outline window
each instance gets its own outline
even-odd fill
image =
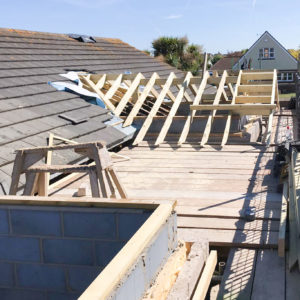
[[[260,49],[259,50],[259,58],[262,59],[274,59],[275,57],[274,48],[262,48]]]
[[[294,74],[292,73],[284,72],[280,72],[282,73],[278,73],[278,81],[293,81]]]
[[[264,48],[264,58],[269,58],[269,48]]]
[[[287,81],[287,73],[282,73],[282,81]]]
[[[281,73],[278,73],[277,76],[277,80],[280,81],[281,79]]]
[[[293,73],[287,73],[287,79],[288,81],[292,81],[293,79]]]

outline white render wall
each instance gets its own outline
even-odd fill
[[[268,69],[268,70],[272,69],[283,70],[297,70],[297,62],[285,49],[282,45],[278,42],[266,31],[258,40],[248,51],[241,59],[232,69],[240,69],[241,65],[243,64],[244,58],[247,59],[247,64],[251,57],[251,69],[260,69],[264,70]],[[265,59],[259,60],[259,48],[274,48],[274,59]]]

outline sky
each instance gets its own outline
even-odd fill
[[[191,43],[203,45],[205,51],[210,53],[234,51],[249,48],[266,29],[286,48],[298,48],[300,44],[300,0],[159,0],[41,0],[0,0],[0,27],[59,33],[75,33],[101,37],[118,38],[141,50],[151,50],[151,42],[161,36],[187,36]]]

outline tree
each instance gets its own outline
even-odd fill
[[[300,46],[298,50],[294,49],[288,49],[289,52],[294,58],[299,59],[300,51]]]
[[[192,71],[193,75],[197,75],[203,63],[203,50],[202,46],[194,44],[189,44],[187,37],[180,37],[182,38],[174,37],[160,37],[152,42],[152,46],[154,50],[154,57],[160,57],[162,56],[165,62],[179,69],[186,71]]]
[[[222,57],[223,59],[223,55],[219,52],[211,56],[211,64],[213,65],[218,62]]]

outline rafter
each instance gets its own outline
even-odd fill
[[[190,110],[189,114],[185,123],[178,143],[181,144],[185,142],[190,129],[190,126],[193,120],[193,118],[195,115],[196,111],[192,110]],[[193,102],[193,105],[197,105],[200,103],[201,99],[202,96],[207,83],[207,81],[209,77],[209,73],[210,72],[206,71],[203,76],[203,79],[200,85],[195,98]]]
[[[212,125],[214,117],[216,114],[217,109],[215,109],[210,112],[205,128],[200,145],[202,146],[206,144],[208,140]],[[213,100],[213,105],[217,105],[219,103],[222,93],[224,89],[225,84],[227,75],[227,71],[225,70],[222,75],[221,80],[218,87],[215,97],[214,102]]]
[[[165,84],[164,85],[162,90],[158,97],[149,114],[144,122],[142,127],[139,132],[134,142],[133,141],[133,145],[136,145],[142,141],[148,130],[152,122],[153,118],[157,113],[164,99],[167,94],[167,92],[171,86],[173,81],[175,77],[175,73],[171,72]]]
[[[229,111],[225,126],[225,128],[221,144],[221,146],[224,146],[227,142],[230,130],[232,115],[232,111]],[[240,84],[242,74],[242,70],[240,70],[239,73],[237,80],[236,87],[235,85],[235,90],[233,91],[231,86],[231,92],[233,93],[231,105],[234,105],[235,103],[236,95],[237,97],[238,88]]]
[[[159,134],[155,143],[155,145],[157,145],[163,142],[167,133],[172,122],[172,120],[176,113],[181,102],[183,97],[186,90],[189,85],[192,74],[189,72],[188,72],[182,85],[177,95],[175,102],[174,102],[170,111]]]

